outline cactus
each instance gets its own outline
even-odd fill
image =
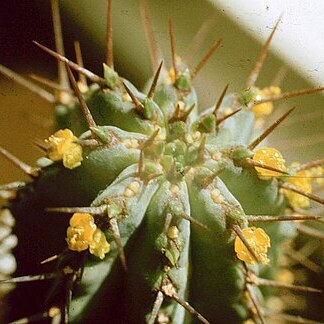
[[[1,192],[9,194],[2,213],[11,211],[16,219],[15,234],[20,238],[16,254],[18,262],[17,278],[5,279],[1,283],[18,283],[10,299],[17,304],[9,318],[28,316],[25,321],[49,319],[56,323],[104,322],[119,323],[228,323],[281,321],[307,323],[313,322],[294,315],[272,310],[271,305],[279,289],[318,294],[320,289],[292,284],[291,271],[286,268],[287,260],[279,252],[302,232],[317,239],[324,238],[319,228],[314,228],[314,221],[321,221],[321,216],[306,213],[311,201],[322,204],[324,200],[312,192],[312,186],[322,179],[324,159],[288,166],[280,151],[265,144],[267,136],[279,126],[295,109],[290,109],[273,123],[263,129],[262,125],[271,112],[275,101],[319,91],[324,88],[306,89],[285,93],[275,86],[260,89],[255,85],[279,20],[268,38],[242,91],[226,94],[228,86],[224,88],[214,106],[200,111],[192,81],[209,58],[222,44],[218,40],[195,67],[191,68],[177,55],[171,20],[169,26],[172,61],[171,70],[159,57],[157,48],[151,43],[152,62],[155,73],[142,92],[114,70],[110,19],[108,19],[106,61],[103,65],[103,77],[96,75],[83,67],[77,43],[77,64],[65,57],[59,44],[56,52],[36,42],[38,46],[59,61],[59,86],[55,96],[43,90],[35,90],[55,106],[57,130],[39,146],[45,152],[35,168],[27,165],[1,147],[0,153],[30,176],[31,182],[2,185]],[[25,300],[22,284],[40,292],[29,302]],[[54,19],[59,27],[58,1],[52,0]],[[23,79],[2,66],[1,72],[19,82]],[[317,264],[303,256],[303,262],[320,271]],[[20,266],[19,261],[27,253],[29,258]],[[71,70],[80,73],[78,82]],[[112,2],[108,1],[108,18]],[[149,34],[151,26],[145,25]]]

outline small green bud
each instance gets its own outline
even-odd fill
[[[146,162],[144,167],[145,173],[147,176],[159,174],[161,173],[161,165],[155,162],[148,161]]]
[[[103,63],[104,75],[104,77],[109,88],[114,88],[118,81],[119,77],[118,73],[108,66],[107,64]]]
[[[253,157],[254,153],[248,149],[244,147],[239,147],[241,148],[237,148],[234,152],[233,150],[232,156],[234,163],[240,165],[241,162],[248,158],[249,158]]]
[[[200,186],[205,186],[205,182],[207,178],[213,174],[213,172],[207,168],[205,167],[199,167],[195,168],[195,174],[194,179],[195,183],[199,185]]]
[[[216,120],[215,116],[213,114],[209,114],[211,115],[204,116],[199,122],[198,130],[201,132],[205,133],[209,133],[215,130]]]
[[[169,134],[170,140],[173,139],[180,138],[184,135],[185,131],[185,127],[186,127],[185,123],[182,121],[177,121],[169,125]]]
[[[165,154],[168,155],[174,156],[176,150],[176,146],[175,143],[171,142],[172,143],[168,143],[165,147]]]
[[[167,234],[161,233],[163,234],[160,234],[157,238],[155,242],[155,246],[158,251],[165,251],[167,247],[168,243],[168,239],[166,235]]]
[[[106,131],[103,127],[97,126],[93,127],[90,127],[91,131],[104,143],[109,143],[111,141],[111,137]]]
[[[172,156],[177,160],[178,160],[180,156],[182,160],[186,150],[186,146],[183,141],[178,140],[174,140],[176,141],[167,144],[165,148],[165,154],[168,155]]]
[[[228,212],[226,212],[226,227],[229,229],[233,227],[233,225],[238,225],[243,228],[244,226],[245,228],[248,224],[248,222],[246,221],[244,212],[241,209],[233,207],[234,208],[229,208]]]
[[[113,218],[118,216],[122,213],[122,209],[119,205],[114,202],[112,202],[108,204],[107,211],[109,218]]]
[[[190,90],[191,84],[191,77],[190,73],[188,69],[185,70],[185,71],[180,74],[177,78],[175,82],[175,86],[180,90],[186,91]]]
[[[168,208],[170,213],[175,216],[180,216],[184,214],[185,213],[183,207],[182,203],[174,200],[175,201],[170,201],[169,204]]]
[[[186,151],[186,147],[185,143],[179,140],[175,140],[174,142],[175,148],[175,156],[182,156],[184,155]]]
[[[253,101],[256,95],[256,89],[253,87],[246,89],[242,92],[241,96],[242,104],[246,106],[252,101]]]

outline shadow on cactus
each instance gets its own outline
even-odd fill
[[[26,86],[54,104],[57,118],[57,131],[40,145],[46,156],[38,161],[35,168],[28,166],[2,148],[0,152],[31,177],[32,182],[2,185],[1,191],[12,194],[3,210],[7,213],[9,208],[17,220],[15,232],[19,239],[16,255],[18,262],[17,277],[5,280],[0,283],[19,283],[11,296],[13,307],[10,320],[26,316],[21,322],[48,320],[54,323],[104,323],[179,323],[200,322],[204,323],[283,322],[314,323],[291,313],[284,313],[285,303],[277,297],[281,289],[302,294],[321,293],[319,289],[294,284],[289,258],[294,259],[320,273],[320,267],[306,256],[285,246],[301,232],[316,240],[323,238],[320,216],[306,214],[311,200],[323,204],[324,200],[312,192],[312,185],[319,187],[323,173],[324,160],[286,166],[286,161],[278,150],[264,144],[268,135],[292,113],[293,107],[273,123],[262,129],[275,101],[319,91],[324,88],[305,89],[283,94],[278,86],[259,89],[255,84],[279,21],[264,45],[243,91],[226,95],[227,85],[213,107],[199,112],[198,101],[192,82],[199,71],[222,43],[218,40],[195,67],[190,67],[177,55],[171,20],[169,26],[172,61],[172,69],[167,69],[155,40],[145,2],[141,3],[154,73],[143,93],[114,70],[110,18],[107,27],[107,59],[103,66],[103,77],[97,76],[83,67],[80,45],[76,43],[77,64],[64,57],[61,42],[58,0],[52,0],[53,17],[58,27],[56,31],[57,53],[36,42],[34,43],[59,61],[59,84],[37,77],[33,78],[55,88],[55,96],[27,81]],[[26,81],[2,66],[1,72],[20,83]],[[26,300],[28,289],[34,296]],[[71,70],[79,73],[78,82]],[[112,2],[108,1],[108,18]],[[286,256],[279,254],[286,247]],[[313,221],[318,221],[315,230]]]

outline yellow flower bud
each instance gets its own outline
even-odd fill
[[[167,236],[171,239],[177,239],[179,236],[179,230],[176,226],[172,226],[168,229],[167,234]]]
[[[312,183],[320,183],[322,179],[316,177],[321,177],[324,173],[323,167],[315,167],[314,168],[298,171],[294,176],[286,178],[285,182],[289,183],[302,190],[311,194],[312,190]],[[307,208],[310,206],[310,202],[309,198],[292,191],[284,189],[283,192],[287,199],[290,205],[295,208]],[[300,164],[295,162],[290,167],[295,167]]]
[[[242,229],[243,234],[250,246],[253,250],[255,254],[261,262],[264,265],[268,264],[269,260],[267,257],[267,251],[270,246],[270,239],[269,237],[262,228],[250,227]],[[250,264],[255,264],[255,260],[239,237],[237,236],[235,239],[234,247],[238,258],[243,261]]]
[[[53,133],[46,141],[49,145],[48,156],[52,161],[56,161],[63,160],[63,165],[67,168],[72,169],[78,167],[83,159],[82,154],[82,146],[74,142],[78,139],[73,134],[71,130],[67,129],[57,131],[54,135]]]
[[[258,149],[253,157],[253,160],[260,163],[283,171],[287,171],[287,169],[285,165],[285,160],[282,155],[279,151],[273,148],[269,148],[265,147],[265,148]],[[265,169],[259,167],[255,167],[256,171],[257,171],[260,178],[263,179],[269,179],[272,177],[277,177],[282,175],[282,173]]]

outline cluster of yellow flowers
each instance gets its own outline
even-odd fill
[[[267,257],[267,250],[270,245],[270,239],[262,228],[249,227],[242,230],[242,232],[248,243],[262,264],[266,264],[270,261]],[[312,184],[316,182],[320,184],[324,182],[322,177],[324,174],[324,168],[319,166],[299,171],[294,175],[286,177],[284,181],[308,193],[312,193]],[[280,152],[273,148],[266,147],[256,150],[253,160],[261,164],[286,172],[288,170],[285,164],[285,160]],[[295,208],[304,208],[309,207],[310,202],[308,197],[287,189],[283,189],[283,192],[291,206]],[[255,261],[248,249],[239,237],[237,236],[235,240],[234,246],[237,257],[241,260],[251,264],[255,264]],[[282,176],[282,173],[255,166],[256,171],[261,179],[269,179],[273,177],[277,177]],[[294,163],[290,166],[293,169],[299,166],[299,163]]]
[[[105,234],[98,228],[94,222],[93,216],[87,213],[74,213],[70,220],[70,225],[67,230],[67,236],[66,240],[70,250],[81,252],[89,248],[90,253],[100,258],[100,259],[104,259],[106,253],[110,252],[110,244],[107,242]]]
[[[266,103],[261,103],[254,106],[253,107],[252,109],[255,114],[256,118],[272,114],[273,108],[273,103],[271,102],[264,102]],[[274,86],[270,86],[262,89],[258,89],[257,94],[254,100],[261,100],[265,98],[269,97],[273,95],[277,95],[281,94],[281,89],[278,87]]]
[[[56,161],[63,160],[63,165],[69,169],[73,169],[81,165],[81,161],[83,160],[82,153],[82,146],[76,143],[77,139],[74,135],[72,131],[68,129],[58,131],[54,134],[49,137],[45,142],[49,145],[48,152],[48,156],[52,161]]]
[[[312,183],[319,183],[317,184],[323,183],[323,178],[322,178],[324,171],[323,167],[318,166],[318,167],[313,168],[305,170],[298,171],[294,176],[288,177],[285,181],[304,191],[308,193],[312,192]],[[283,190],[283,191],[291,206],[298,208],[305,208],[309,207],[310,203],[309,198],[299,194],[290,190]],[[291,167],[296,167],[300,164],[296,163],[292,163]]]
[[[323,183],[323,179],[324,171],[323,167],[318,166],[313,168],[302,170],[291,176],[286,177],[284,181],[308,193],[312,193],[312,184],[317,183]],[[282,155],[279,151],[273,148],[269,148],[265,147],[265,148],[258,149],[253,157],[253,160],[266,166],[269,166],[285,172],[288,170],[285,164],[285,160]],[[305,196],[290,190],[284,189],[283,188],[283,192],[289,203],[292,207],[297,208],[305,208],[309,207],[310,203],[309,198]],[[282,175],[282,173],[270,170],[264,169],[260,167],[255,166],[256,171],[261,179],[269,179],[272,177],[278,177]],[[299,164],[295,162],[290,166],[291,169],[296,168]]]
[[[267,257],[267,251],[270,246],[270,239],[269,237],[262,228],[249,227],[242,229],[242,232],[247,241],[257,257],[263,265],[267,265],[269,261]],[[234,248],[238,258],[243,261],[250,264],[255,264],[256,262],[252,255],[248,250],[246,246],[238,236],[236,236],[234,244]]]

